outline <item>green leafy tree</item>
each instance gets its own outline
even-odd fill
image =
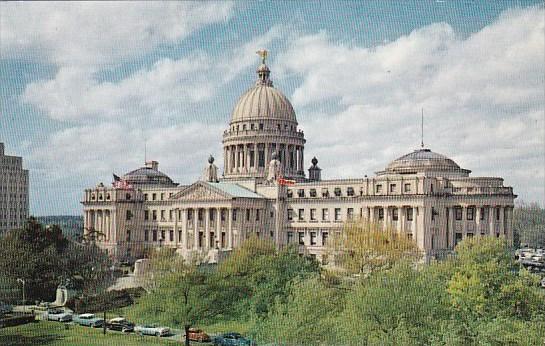
[[[105,286],[111,278],[111,274],[109,270],[110,262],[105,252],[92,245],[79,244],[68,240],[63,234],[61,228],[55,225],[45,227],[31,217],[23,229],[10,231],[4,237],[0,238],[0,275],[12,280],[21,279],[25,281],[26,297],[31,300],[53,300],[56,287],[68,281],[77,282],[81,288],[88,286]]]
[[[265,342],[271,342],[277,345],[313,345],[334,344],[336,340],[337,315],[343,306],[342,298],[337,291],[327,287],[317,275],[305,280],[295,279],[288,287],[289,295],[285,301],[277,300],[268,315],[255,323],[251,332],[259,340]]]
[[[335,265],[350,273],[359,274],[367,274],[374,271],[391,268],[398,262],[407,260],[416,261],[421,258],[421,254],[415,242],[394,230],[388,228],[384,230],[381,225],[361,219],[354,221],[345,223],[341,231],[334,234],[328,245],[328,252],[334,260]]]
[[[513,218],[513,227],[516,237],[515,245],[518,246],[524,244],[534,248],[541,247],[545,247],[545,209],[536,203],[529,203],[522,202],[514,209]]]
[[[170,249],[161,249],[151,254],[151,260],[147,288],[147,294],[143,295],[129,312],[129,316],[135,319],[149,323],[151,321],[172,326],[183,326],[186,335],[185,342],[189,346],[189,328],[215,316],[218,314],[218,308],[215,303],[217,295],[214,290],[214,286],[209,284],[208,275],[194,263],[189,263]]]

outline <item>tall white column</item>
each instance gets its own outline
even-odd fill
[[[488,210],[489,210],[488,216],[489,220],[489,235],[493,236],[495,235],[494,222],[494,218],[495,210],[493,206],[491,205],[490,205]]]
[[[228,229],[227,233],[228,237],[228,248],[231,249],[233,248],[233,230],[232,225],[233,213],[233,209],[234,208],[230,207],[228,209]]]
[[[183,249],[186,250],[189,248],[188,245],[188,233],[187,222],[188,216],[187,218],[188,208],[183,208],[181,214],[181,222],[182,238],[181,240]]]
[[[464,239],[467,235],[467,205],[462,205],[462,232]]]
[[[216,212],[215,210],[216,216],[216,228],[215,233],[216,241],[220,241],[219,242],[218,244],[220,248],[223,248],[223,245],[221,241],[222,239],[221,220],[221,208],[216,208]]]
[[[193,218],[194,238],[194,243],[193,245],[195,250],[199,249],[199,237],[198,218],[198,208],[194,208],[193,210],[192,208]]]
[[[505,228],[504,216],[505,214],[505,207],[501,206],[499,210],[500,214],[499,229],[500,235],[504,236],[506,235]]]
[[[210,242],[210,210],[209,208],[205,208],[205,214],[204,212],[205,222],[205,233],[204,231],[205,239],[205,244],[204,248],[209,248]]]

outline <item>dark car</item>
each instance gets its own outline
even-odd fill
[[[217,346],[252,346],[257,345],[252,340],[245,338],[239,333],[225,333],[214,337],[213,344]]]
[[[111,330],[121,331],[126,333],[135,331],[134,330],[135,324],[126,320],[126,319],[122,317],[119,317],[111,319],[106,323],[106,327]]]

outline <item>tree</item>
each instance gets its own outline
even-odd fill
[[[73,242],[64,237],[61,228],[55,225],[44,227],[31,217],[23,229],[10,231],[0,239],[0,275],[15,280],[19,278],[25,280],[25,293],[28,298],[34,300],[54,300],[56,286],[70,281],[79,283],[79,288],[91,286],[101,288],[111,280],[110,262],[105,252],[91,244],[87,245]]]
[[[396,231],[388,228],[384,231],[378,223],[372,223],[362,219],[345,223],[342,229],[334,234],[328,245],[328,252],[334,260],[335,265],[353,274],[367,274],[382,269],[392,268],[396,263],[406,260],[417,261],[421,256],[416,243]]]
[[[337,316],[343,305],[342,297],[334,290],[327,287],[316,274],[308,279],[295,279],[287,286],[289,295],[285,301],[277,300],[266,317],[257,320],[252,327],[251,332],[260,341],[273,343],[277,345],[312,345],[335,344],[336,336]]]
[[[359,281],[347,295],[345,301],[345,307],[339,323],[341,327],[339,344],[357,345],[376,344],[403,345],[429,345],[434,336],[434,332],[440,328],[441,321],[448,320],[449,314],[444,283],[437,279],[433,272],[423,269],[416,269],[407,262],[395,264],[390,270],[374,272],[369,276]]]
[[[299,256],[298,250],[294,247],[287,247],[278,251],[272,242],[254,237],[250,237],[239,248],[234,250],[230,257],[220,264],[217,271],[217,282],[223,282],[225,296],[225,300],[233,302],[232,311],[239,316],[254,314],[261,316],[265,316],[276,299],[285,299],[287,295],[287,286],[294,278],[303,278],[320,273],[318,262],[309,258]]]
[[[215,316],[218,312],[216,304],[214,286],[209,284],[208,275],[195,264],[186,261],[170,249],[165,248],[157,250],[151,254],[149,272],[146,285],[147,293],[139,299],[133,309],[128,312],[136,320],[153,321],[170,325],[180,325],[184,328],[186,337],[185,342],[189,346],[189,329],[198,323]]]
[[[541,247],[545,247],[545,209],[541,207],[536,203],[532,203],[528,204],[522,201],[514,210],[513,217],[513,228],[517,237],[515,244],[517,247],[524,244],[534,248]]]

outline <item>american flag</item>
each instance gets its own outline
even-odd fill
[[[133,189],[133,186],[123,179],[117,175],[115,174],[113,174],[113,176],[114,180],[112,184],[115,189],[121,189],[126,190]]]

